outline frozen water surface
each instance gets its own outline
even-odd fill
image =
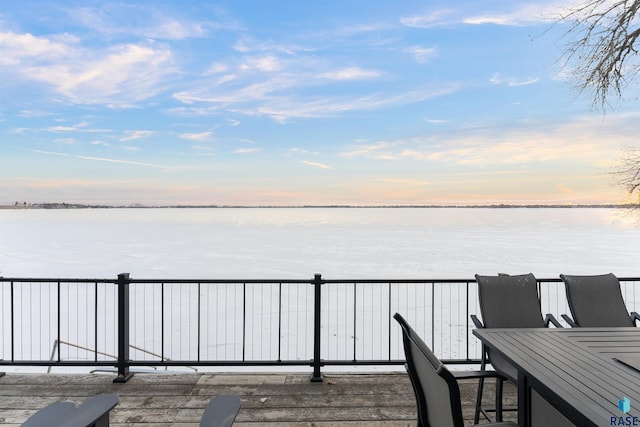
[[[633,213],[605,208],[513,208],[509,209],[473,208],[244,208],[192,209],[175,209],[0,210],[0,274],[6,277],[112,277],[121,272],[128,272],[137,278],[310,278],[316,272],[327,278],[470,278],[476,273],[484,274],[533,272],[537,277],[557,277],[558,273],[591,274],[613,272],[621,277],[638,275],[640,228]]]
[[[612,272],[620,277],[639,276],[640,232],[635,214],[612,209],[488,208],[257,208],[191,209],[169,209],[0,210],[0,275],[7,277],[115,278],[118,273],[128,272],[136,279],[309,279],[317,272],[327,279],[472,279],[474,274],[519,273],[533,272],[538,278],[554,278],[561,274],[598,274]],[[131,336],[137,360],[157,359],[160,353],[175,360],[194,360],[198,352],[204,360],[238,360],[246,352],[247,360],[274,360],[281,349],[284,360],[309,360],[312,352],[312,324],[313,288],[306,285],[204,285],[190,284],[164,285],[164,304],[158,284],[138,284],[132,287]],[[395,284],[352,285],[348,284],[325,284],[323,292],[322,335],[323,358],[340,360],[402,358],[399,332],[389,320],[395,309],[403,313],[442,358],[479,357],[477,341],[470,339],[470,354],[465,354],[470,333],[468,313],[478,313],[475,288],[464,283],[435,286]],[[15,287],[17,358],[49,359],[58,336],[72,344],[101,351],[100,360],[112,360],[115,353],[114,285],[96,287],[98,316],[93,307],[94,290],[83,285],[65,284],[59,292],[51,285],[32,284]],[[562,289],[554,284],[543,289],[542,311],[558,315],[567,311]],[[65,344],[59,349],[62,359],[92,358],[93,352]],[[0,359],[11,358],[7,333],[0,339]],[[0,304],[5,307],[11,299],[8,285],[0,292]],[[638,309],[634,289],[626,297],[630,309]],[[0,329],[10,324],[9,310],[2,310]],[[98,317],[98,340],[93,331],[93,319]],[[61,318],[60,330],[56,327],[59,297]]]

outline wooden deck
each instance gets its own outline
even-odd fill
[[[4,426],[19,425],[38,409],[57,401],[71,401],[79,403],[91,396],[103,393],[117,393],[121,400],[111,413],[111,426],[182,427],[197,427],[205,406],[211,398],[221,394],[235,394],[240,396],[242,405],[234,427],[254,427],[263,425],[286,427],[415,427],[416,412],[414,395],[407,375],[398,373],[380,374],[325,374],[323,383],[310,383],[308,374],[148,374],[137,374],[125,384],[113,384],[113,375],[95,374],[23,374],[9,373],[0,379],[0,424]],[[465,417],[471,425],[476,388],[475,382],[462,382],[461,389]],[[507,385],[505,400],[513,402],[516,390]],[[489,392],[487,398],[492,400],[493,382],[485,389]]]

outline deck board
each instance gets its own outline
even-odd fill
[[[104,393],[117,393],[121,400],[111,413],[111,425],[117,427],[197,427],[208,400],[220,394],[235,394],[240,396],[242,404],[234,427],[256,427],[262,425],[285,427],[404,427],[415,426],[416,412],[414,395],[407,375],[402,373],[350,374],[326,374],[322,383],[310,383],[308,374],[277,373],[273,374],[137,374],[125,384],[112,384],[112,376],[101,374],[23,374],[10,373],[0,379],[0,425],[18,426],[38,409],[57,401],[71,401],[77,404],[94,395]],[[471,425],[476,388],[476,381],[461,381],[461,390],[465,419]],[[515,401],[515,388],[508,386],[506,390],[506,403]],[[488,402],[492,401],[493,383],[486,387]]]

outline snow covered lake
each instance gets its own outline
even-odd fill
[[[216,209],[152,209],[0,210],[0,275],[7,277],[112,277],[126,271],[136,278],[311,278],[316,272],[327,278],[472,278],[475,273],[487,274],[532,272],[538,277],[556,277],[560,274],[594,274],[612,272],[619,276],[637,276],[640,257],[640,228],[637,214],[614,209],[596,208],[513,208],[509,209],[469,208],[220,208]]]
[[[313,288],[307,285],[277,285],[277,279],[310,279],[318,272],[326,279],[472,279],[474,274],[533,273],[539,278],[557,278],[559,274],[599,274],[611,272],[622,278],[640,276],[640,230],[637,213],[603,208],[231,208],[159,209],[0,210],[0,275],[5,277],[114,279],[118,273],[128,272],[135,279],[274,279],[275,284],[240,286],[162,285],[136,285],[132,287],[132,344],[146,352],[133,350],[135,360],[157,359],[159,355],[176,360],[195,360],[195,352],[203,360],[309,360],[312,353],[311,337]],[[468,309],[475,310],[475,300],[466,303],[466,292],[474,299],[476,290],[463,283],[432,288],[420,285],[324,285],[322,335],[323,358],[336,360],[402,358],[399,334],[389,320],[395,310],[402,311],[442,358],[478,357],[477,341],[471,340],[470,354],[465,353],[469,336]],[[57,290],[50,286],[34,284],[17,288],[14,298],[19,320],[16,324],[16,358],[48,360],[57,339],[100,351],[100,360],[112,360],[115,342],[113,285],[91,289],[69,284]],[[2,340],[0,344],[0,358],[7,360],[12,348],[7,336],[9,293],[7,285],[0,292]],[[57,350],[62,360],[92,359],[96,353],[66,344]],[[566,311],[561,294],[546,290],[542,308],[558,314]],[[58,310],[63,321],[57,327]]]

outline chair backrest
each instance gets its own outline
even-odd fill
[[[407,367],[416,398],[418,409],[418,427],[464,427],[461,405],[459,388],[455,379],[451,373],[434,354],[400,314],[396,313],[394,317],[402,328],[403,341]]]
[[[478,285],[479,301],[483,324],[487,328],[542,328],[546,326],[542,316],[537,287],[537,281],[534,275],[530,273],[523,275],[509,275],[487,276],[475,275]],[[499,354],[486,347],[489,361],[495,370],[515,382],[518,376],[517,369]]]
[[[544,328],[545,324],[541,311],[540,302],[538,296],[537,281],[534,275],[530,273],[523,275],[509,275],[487,276],[475,275],[478,285],[479,300],[483,323],[486,328]]]
[[[610,273],[604,275],[586,276],[560,275],[565,285],[567,298],[573,318],[577,325],[583,327],[634,327],[621,294],[620,284],[616,276]]]

